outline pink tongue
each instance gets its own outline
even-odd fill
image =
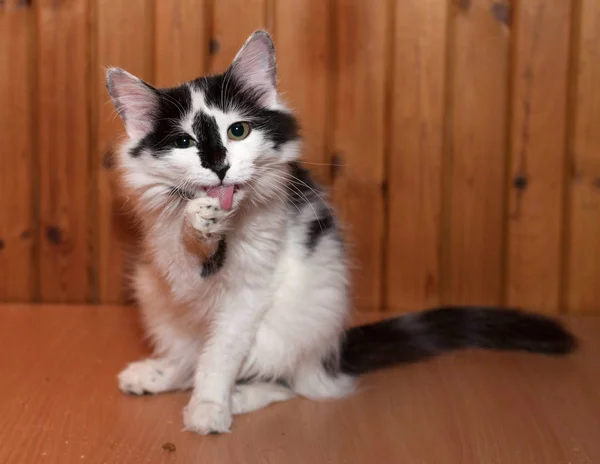
[[[219,198],[221,208],[225,210],[230,210],[232,207],[234,190],[234,186],[220,186],[216,187],[211,187],[207,189],[207,193],[209,197]]]

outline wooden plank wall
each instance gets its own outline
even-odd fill
[[[103,75],[105,66],[120,66],[158,86],[172,86],[208,72],[222,72],[252,30],[266,27],[275,37],[280,90],[301,121],[304,138],[304,160],[327,189],[347,229],[354,285],[354,305],[358,310],[403,311],[444,304],[504,304],[522,306],[541,312],[600,312],[600,4],[595,0],[217,0],[0,0],[0,301],[31,301],[112,303],[128,301],[125,279],[129,254],[135,251],[135,224],[117,188],[111,167],[112,153],[124,132],[106,93]]]

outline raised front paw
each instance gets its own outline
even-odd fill
[[[190,401],[183,411],[183,421],[186,430],[195,432],[204,435],[212,433],[229,433],[232,422],[232,417],[231,412],[228,406],[219,404],[213,402],[201,401],[196,399],[192,396]]]
[[[205,238],[218,238],[224,235],[228,229],[231,212],[221,208],[219,199],[208,196],[190,200],[186,206],[186,219],[192,227],[202,234]]]

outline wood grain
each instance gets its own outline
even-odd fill
[[[506,144],[507,129],[506,124],[508,74],[509,38],[506,25],[492,14],[496,0],[474,0],[454,4],[451,28],[453,44],[451,50],[450,100],[447,162],[444,166],[444,237],[442,289],[444,302],[455,304],[501,304],[502,295],[504,200],[504,185],[507,149]]]
[[[255,29],[266,28],[268,12],[267,0],[220,0],[213,3],[212,31],[210,67],[210,73],[223,72],[229,65],[238,51]]]
[[[525,307],[541,312],[557,312],[560,304],[563,226],[567,91],[571,4],[561,1],[529,0],[518,3],[513,29],[515,40],[513,75],[510,159],[508,228],[507,257],[507,304]]]
[[[438,305],[440,301],[441,193],[444,117],[444,101],[447,36],[447,8],[437,2],[423,2],[419,0],[397,0],[395,13],[393,84],[391,97],[392,105],[390,128],[390,144],[387,165],[389,200],[387,213],[386,276],[387,283],[384,307],[393,310],[412,310]]]
[[[332,73],[331,35],[330,20],[331,11],[327,3],[320,0],[300,0],[292,2],[275,2],[274,38],[276,47],[279,88],[284,100],[299,119],[302,128],[303,144],[302,159],[320,183],[329,184],[335,160],[332,160],[327,148],[329,124],[329,89]]]
[[[207,0],[156,0],[155,47],[155,64],[154,83],[159,86],[170,87],[193,79],[205,74],[207,70],[210,35],[210,19],[208,15]]]
[[[36,273],[34,266],[34,243],[35,231],[34,208],[34,155],[33,94],[33,49],[30,37],[32,29],[32,10],[28,8],[20,8],[15,0],[11,0],[0,8],[0,103],[0,174],[0,301],[32,301],[35,296]]]
[[[12,306],[0,308],[0,398],[0,462],[26,464],[177,463],[200,462],[227,464],[290,463],[431,463],[590,464],[600,462],[598,384],[600,380],[600,320],[596,317],[570,319],[569,324],[582,340],[582,349],[572,357],[556,358],[521,353],[459,352],[422,363],[394,368],[361,378],[361,391],[346,400],[320,402],[297,399],[236,418],[231,434],[204,437],[182,431],[181,410],[189,399],[189,392],[150,397],[126,397],[117,392],[115,375],[129,362],[147,354],[138,329],[136,311],[123,307]],[[166,443],[174,445],[174,452],[163,449]],[[361,319],[377,319],[373,313]]]
[[[334,86],[335,90],[334,98],[335,110],[333,128],[333,150],[343,166],[333,180],[333,192],[334,202],[344,222],[348,227],[347,237],[351,257],[355,266],[353,275],[354,305],[361,310],[379,310],[382,299],[385,181],[384,169],[385,129],[386,74],[389,51],[390,15],[389,2],[382,0],[367,2],[353,0],[336,2],[335,19],[335,32],[336,66]]]
[[[86,0],[41,0],[36,2],[37,88],[37,148],[39,159],[39,210],[40,218],[38,267],[40,276],[40,295],[43,302],[85,302],[91,299],[93,291],[94,264],[90,253],[91,231],[91,218],[94,213],[91,203],[90,140],[88,103],[90,96],[88,84],[89,52],[89,32],[88,28],[89,6]]]
[[[98,265],[98,300],[104,303],[118,303],[126,299],[125,277],[130,253],[134,251],[139,236],[135,228],[135,221],[125,199],[119,189],[117,175],[112,166],[112,156],[125,135],[123,124],[110,101],[106,88],[104,72],[107,66],[114,66],[124,68],[129,72],[151,83],[153,79],[153,50],[151,46],[153,38],[153,21],[148,12],[153,6],[152,0],[134,0],[126,2],[108,2],[96,0],[95,41],[95,57],[92,76],[95,93],[94,104],[95,126],[94,167],[97,171],[97,207],[96,211],[97,223],[95,229],[97,237],[97,250],[95,255]]]
[[[569,229],[566,302],[569,310],[575,312],[600,312],[600,138],[600,4],[593,0],[582,0],[579,15],[575,52],[574,109],[575,124],[570,154],[570,162],[571,170],[569,179],[570,199],[570,220]]]
[[[273,34],[278,55],[280,89],[300,119],[305,139],[303,157],[318,179],[329,187],[346,234],[353,269],[354,307],[369,310],[410,310],[444,303],[511,304],[542,311],[600,312],[600,152],[600,66],[600,9],[593,0],[451,0],[377,0],[370,2],[355,0],[128,0],[0,0],[0,229],[0,301],[123,302],[129,295],[123,285],[129,263],[125,251],[135,254],[140,234],[116,184],[111,158],[123,131],[104,88],[104,66],[121,66],[158,86],[171,86],[205,73],[223,71],[252,31],[266,26]]]

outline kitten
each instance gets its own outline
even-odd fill
[[[399,363],[416,361],[450,350],[469,347],[524,350],[553,354],[567,353],[575,346],[575,339],[556,322],[546,317],[504,309],[466,308],[442,308],[390,319],[382,322],[345,330],[349,313],[349,277],[341,232],[323,192],[299,162],[300,140],[298,123],[277,94],[274,45],[268,33],[259,31],[251,35],[224,74],[199,78],[175,88],[156,89],[121,69],[108,69],[106,86],[126,128],[128,138],[117,159],[124,187],[132,199],[143,230],[144,256],[138,260],[132,281],[146,331],[155,346],[155,357],[130,364],[117,378],[122,392],[140,394],[194,389],[182,416],[186,429],[203,434],[229,431],[233,415],[245,413],[297,396],[316,400],[346,397],[353,391],[357,375]]]

